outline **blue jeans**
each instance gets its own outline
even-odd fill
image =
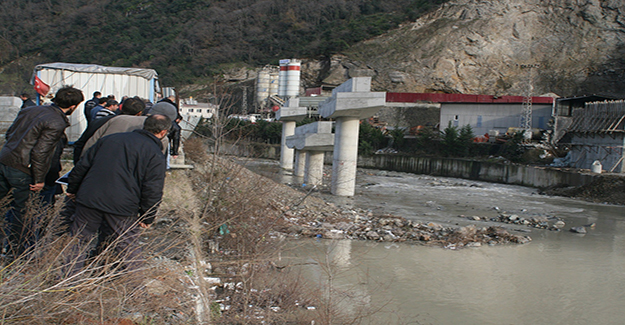
[[[5,234],[8,241],[8,245],[7,249],[16,256],[20,255],[29,247],[33,244],[36,237],[36,230],[33,226],[34,222],[25,222],[23,217],[25,212],[26,203],[31,195],[37,195],[30,190],[30,185],[34,183],[31,176],[19,170],[0,163],[0,198],[4,198],[11,193],[13,199],[10,204],[10,208],[5,216]]]

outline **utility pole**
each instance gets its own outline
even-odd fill
[[[520,119],[520,128],[524,129],[527,132],[531,132],[532,126],[532,110],[533,84],[533,71],[541,66],[538,64],[525,64],[520,66],[521,69],[527,69],[529,75],[527,87],[526,91],[524,95],[522,106],[522,111]]]
[[[242,89],[242,113],[243,115],[247,115],[248,113],[248,106],[247,89],[248,91],[247,86],[243,86]]]

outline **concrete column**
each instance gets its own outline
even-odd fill
[[[311,185],[321,185],[323,177],[324,157],[324,151],[309,151],[306,158],[306,172],[305,174],[304,183]]]
[[[297,150],[296,153],[295,161],[294,176],[301,177],[303,177],[305,173],[307,151],[301,150]]]
[[[281,153],[280,164],[281,168],[286,169],[293,169],[294,149],[290,149],[286,144],[286,138],[295,134],[296,121],[283,121],[282,135],[281,140]]]
[[[355,182],[357,163],[358,151],[359,119],[354,117],[337,117],[335,127],[335,142],[333,158],[332,183],[331,193],[338,196],[353,196],[355,193]]]

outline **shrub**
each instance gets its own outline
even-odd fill
[[[376,151],[383,148],[386,144],[387,140],[385,136],[381,130],[373,126],[365,121],[361,123],[360,127],[359,136],[359,154],[364,155],[372,155]]]

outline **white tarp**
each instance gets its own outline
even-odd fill
[[[119,102],[125,96],[133,97],[137,96],[155,102],[155,93],[159,91],[156,71],[152,69],[126,68],[83,64],[54,63],[37,65],[34,70],[32,80],[37,76],[45,83],[51,87],[48,96],[53,95],[63,86],[70,85],[83,91],[86,101],[90,99],[95,91],[101,92],[103,96],[114,95]],[[76,141],[88,125],[84,113],[84,101],[79,106],[70,118],[71,125],[66,132],[70,142]]]
[[[61,63],[51,63],[38,65],[34,68],[33,79],[37,71],[44,69],[52,69],[91,73],[116,74],[134,76],[139,76],[149,80],[157,78],[157,72],[152,69],[129,68],[119,67],[111,67],[89,64],[83,64]]]

